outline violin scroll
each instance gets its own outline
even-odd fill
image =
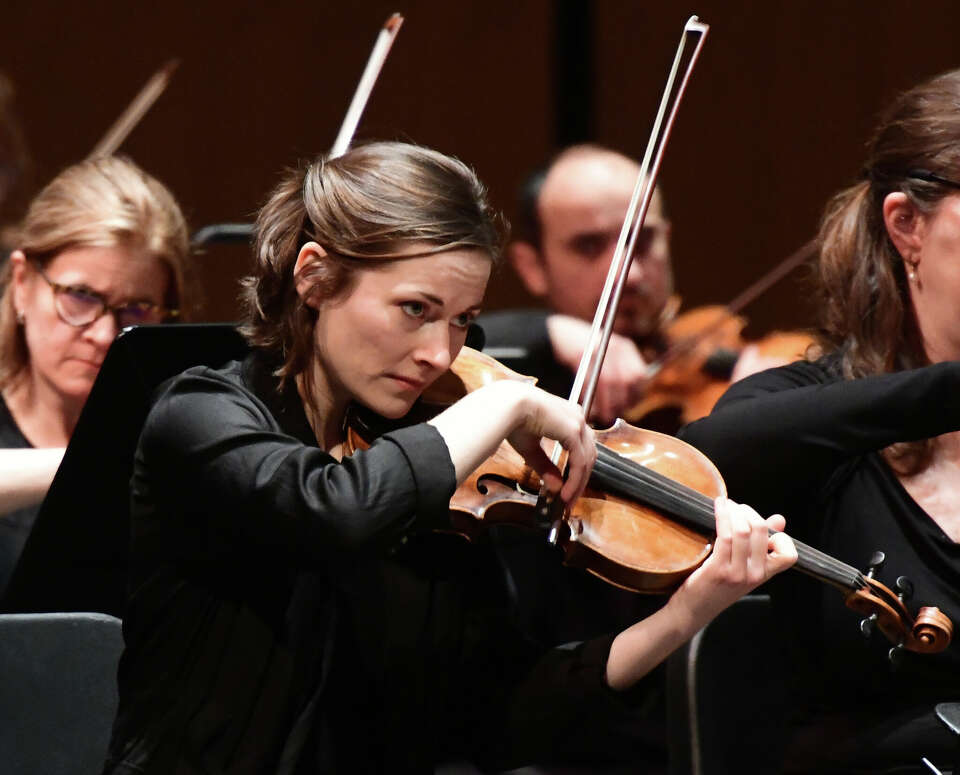
[[[915,619],[908,611],[901,597],[871,576],[865,575],[865,587],[850,592],[845,599],[845,605],[867,617],[862,624],[863,633],[869,636],[874,624],[892,642],[916,653],[937,653],[947,648],[951,641],[953,628],[951,620],[936,607],[921,607]]]

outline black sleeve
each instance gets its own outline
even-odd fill
[[[718,467],[733,498],[744,498],[758,508],[766,502],[783,502],[792,495],[809,495],[810,488],[822,486],[836,469],[848,460],[897,442],[917,440],[960,429],[960,362],[947,362],[909,371],[845,381],[833,376],[823,362],[801,362],[761,372],[732,385],[709,416],[688,425],[678,435],[705,453]]]
[[[358,452],[339,463],[323,451],[284,433],[266,407],[254,396],[211,372],[178,376],[158,400],[148,418],[139,445],[132,491],[135,505],[147,484],[154,494],[206,519],[213,531],[312,563],[385,544],[403,531],[429,519],[446,518],[448,504],[455,487],[455,471],[443,438],[431,425],[417,425],[385,435],[366,451]]]
[[[606,666],[615,633],[546,650],[516,635],[488,643],[483,654],[475,653],[469,679],[462,694],[461,701],[478,704],[467,713],[474,718],[472,729],[474,736],[480,729],[482,737],[472,745],[473,756],[487,768],[499,771],[533,762],[573,756],[596,755],[598,741],[606,738],[612,728],[621,728],[628,723],[643,723],[647,715],[653,716],[660,698],[662,679],[656,670],[645,676],[630,690],[622,692],[611,689],[606,682]],[[481,694],[492,692],[497,696],[479,698],[471,687],[480,687]]]

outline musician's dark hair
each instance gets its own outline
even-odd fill
[[[932,215],[945,197],[957,191],[933,178],[960,179],[960,69],[937,76],[899,95],[884,112],[867,145],[867,157],[860,180],[835,195],[828,204],[819,231],[820,253],[817,275],[823,337],[838,352],[843,375],[849,379],[915,368],[929,363],[910,297],[907,274],[903,260],[887,233],[883,215],[883,201],[891,192],[902,192],[922,215]],[[929,462],[932,449],[929,441],[895,445],[887,449],[884,455],[897,470],[907,473],[921,471]]]
[[[577,156],[604,155],[620,156],[626,159],[630,159],[619,152],[601,145],[592,143],[581,143],[566,147],[554,154],[544,163],[536,167],[524,178],[517,192],[516,215],[514,222],[514,235],[516,239],[530,243],[539,251],[542,246],[542,225],[539,208],[539,202],[544,184],[549,174],[558,163]],[[659,205],[665,216],[662,191]]]
[[[306,372],[314,353],[313,332],[318,313],[302,299],[328,300],[348,291],[356,272],[377,262],[399,260],[464,248],[480,250],[494,262],[499,261],[508,227],[504,218],[489,205],[485,188],[471,169],[460,161],[428,148],[402,142],[373,142],[357,146],[337,158],[322,156],[287,172],[262,209],[256,221],[253,274],[243,280],[243,334],[254,347],[267,352],[278,364],[275,372],[282,390],[291,378]],[[294,267],[301,247],[311,241],[318,243],[327,254],[322,261],[313,262],[295,278]],[[305,278],[314,286],[301,296],[295,284]]]

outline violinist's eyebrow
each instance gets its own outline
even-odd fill
[[[433,304],[442,307],[444,306],[444,301],[438,297],[428,293],[419,290],[414,293],[419,295]]]

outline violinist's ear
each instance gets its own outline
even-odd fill
[[[884,198],[882,210],[886,231],[904,262],[914,268],[919,264],[925,226],[925,220],[923,215],[903,192],[892,192]]]
[[[23,297],[25,290],[26,264],[26,255],[20,250],[15,250],[10,253],[9,260],[12,270],[12,276],[13,300],[15,310],[19,312],[24,309],[25,301]]]
[[[509,261],[526,288],[532,295],[540,297],[547,295],[549,288],[547,273],[541,254],[533,244],[523,241],[514,241],[509,244],[506,251]]]
[[[316,269],[320,262],[326,260],[327,254],[323,247],[315,242],[309,241],[302,246],[294,266],[294,276],[296,291],[306,305],[315,309],[319,308],[320,304],[314,292],[316,285],[310,280],[311,270]]]

